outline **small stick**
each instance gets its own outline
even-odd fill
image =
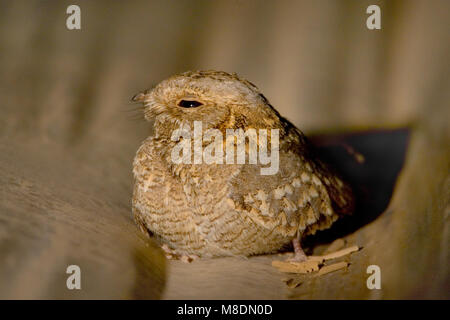
[[[334,264],[333,264],[322,267],[319,271],[315,276],[322,276],[322,275],[336,271],[340,269],[346,268],[348,265],[348,263],[346,262],[339,262]]]
[[[359,250],[359,247],[355,245],[332,253],[321,256],[310,256],[309,255],[308,260],[313,261],[317,261],[320,263],[324,261],[325,260],[329,260],[341,257],[347,255],[351,253]]]
[[[293,273],[308,273],[319,270],[319,262],[317,261],[309,261],[297,263],[295,262],[288,262],[280,261],[274,260],[276,261],[272,261],[272,266],[277,268],[280,272]]]

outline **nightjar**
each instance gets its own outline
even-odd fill
[[[133,171],[135,180],[132,207],[135,221],[145,233],[154,235],[172,255],[208,257],[229,256],[246,256],[275,252],[292,243],[295,251],[295,260],[302,261],[306,258],[300,245],[302,237],[330,227],[341,216],[352,213],[355,204],[351,187],[326,164],[317,158],[303,133],[287,120],[281,116],[252,83],[233,74],[216,71],[197,71],[184,73],[170,77],[151,89],[133,96],[133,101],[143,103],[145,119],[154,122],[154,135],[146,139],[138,150],[133,163]],[[271,174],[261,174],[261,169],[267,167],[267,162],[250,161],[252,148],[256,146],[259,152],[270,145],[275,145],[271,153],[277,152],[277,170]],[[197,143],[190,141],[191,135],[173,135],[176,130],[192,129],[201,122],[201,127],[197,129],[204,139]],[[244,153],[239,161],[234,158],[225,159],[230,146],[238,148],[238,144],[244,147],[240,149]],[[174,149],[180,150],[180,143],[184,147],[197,149],[183,156],[182,161],[174,161]],[[229,137],[228,132],[251,132],[250,128],[263,133],[254,142],[251,135]],[[208,150],[208,146],[216,161],[212,163],[197,153]]]

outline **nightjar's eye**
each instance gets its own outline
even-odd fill
[[[201,104],[203,103],[193,100],[181,100],[178,104],[178,106],[185,108],[193,108],[198,107],[204,104]]]

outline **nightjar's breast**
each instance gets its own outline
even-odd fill
[[[135,220],[143,232],[154,234],[162,243],[166,244],[180,254],[193,254],[204,257],[225,256],[244,256],[275,251],[291,241],[284,236],[257,223],[248,215],[240,211],[235,202],[230,198],[231,188],[230,180],[240,172],[242,165],[188,165],[170,169],[164,162],[156,150],[154,139],[147,139],[138,151],[134,160],[133,169],[135,180],[132,208]]]
[[[292,240],[298,234],[303,235],[312,234],[319,230],[327,228],[337,219],[340,213],[337,209],[345,207],[347,199],[340,190],[346,186],[341,180],[330,173],[325,166],[291,152],[280,152],[280,169],[276,175],[260,176],[260,165],[210,165],[206,164],[192,165],[173,165],[164,160],[166,156],[161,152],[155,139],[151,138],[146,140],[136,154],[134,165],[135,184],[133,198],[133,212],[136,221],[143,231],[151,233],[180,254],[193,254],[205,257],[236,255],[246,256],[277,251]],[[340,203],[336,206],[336,194]]]

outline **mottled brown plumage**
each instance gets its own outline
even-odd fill
[[[133,212],[136,222],[144,232],[151,232],[169,249],[180,255],[194,255],[204,257],[229,256],[244,256],[274,252],[293,241],[327,228],[340,216],[351,213],[353,209],[353,197],[350,187],[313,154],[303,133],[279,114],[253,84],[233,74],[214,71],[199,71],[180,74],[163,81],[153,89],[135,96],[134,100],[144,103],[146,120],[154,120],[155,135],[146,139],[137,152],[134,163],[135,184],[133,198]],[[225,134],[225,129],[279,129],[279,171],[273,175],[260,175],[260,168],[266,166],[259,164],[176,164],[171,160],[171,150],[177,142],[171,140],[172,132],[184,124],[192,125],[193,121],[202,121],[203,129],[216,128]],[[199,101],[202,105],[194,108],[184,108],[179,106],[181,100]]]

